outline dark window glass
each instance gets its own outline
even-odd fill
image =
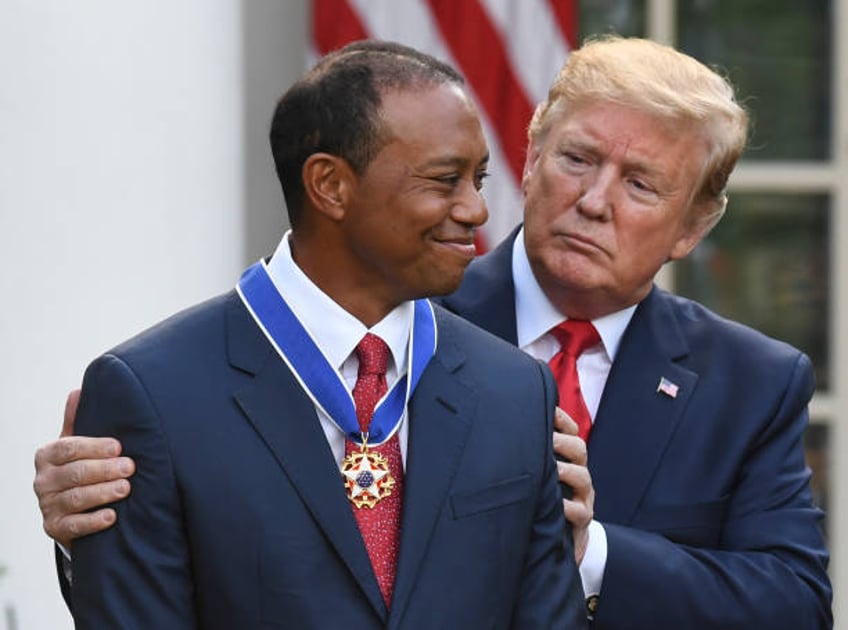
[[[752,117],[752,136],[744,158],[752,160],[822,160],[831,158],[831,50],[832,46],[831,27],[833,15],[830,1],[800,2],[796,0],[694,0],[677,2],[679,48],[704,62],[718,67],[727,74]]]
[[[810,485],[813,496],[814,503],[825,512],[824,531],[827,537],[829,520],[827,516],[829,506],[830,486],[829,480],[830,460],[828,445],[832,443],[830,439],[830,429],[828,425],[822,424],[811,424],[805,435],[805,456],[807,464],[812,472]]]
[[[818,390],[827,390],[830,381],[828,332],[829,292],[829,216],[830,198],[826,195],[746,194],[731,194],[727,214],[701,244],[685,259],[673,265],[675,292],[701,302],[722,315],[749,325],[771,336],[788,342],[807,353],[815,364]]]

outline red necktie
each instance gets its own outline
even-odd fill
[[[369,447],[369,451],[377,452],[387,458],[390,472],[396,484],[390,495],[383,498],[372,508],[354,508],[354,513],[381,591],[387,606],[391,601],[398,557],[402,500],[403,471],[398,434],[396,432],[388,441],[378,447]],[[361,432],[367,432],[375,406],[387,390],[385,374],[389,349],[383,340],[368,332],[355,349],[359,360],[359,365],[357,381],[352,392]],[[359,446],[346,439],[346,454],[359,450]]]
[[[550,333],[560,342],[561,350],[553,356],[549,363],[557,382],[561,409],[566,411],[578,425],[578,434],[582,439],[587,440],[592,427],[592,421],[584,400],[580,387],[576,363],[577,359],[584,351],[600,342],[600,337],[594,326],[588,321],[570,319],[551,329]]]

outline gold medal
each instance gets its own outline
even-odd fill
[[[387,458],[380,454],[367,448],[367,437],[363,442],[359,451],[348,454],[343,460],[341,466],[341,472],[343,476],[348,498],[356,508],[372,508],[381,500],[391,494],[395,481],[390,472]]]

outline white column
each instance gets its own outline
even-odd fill
[[[202,0],[127,2],[104,0],[0,0],[0,341],[0,567],[0,630],[73,627],[56,586],[51,545],[42,531],[40,516],[31,488],[35,447],[58,435],[65,394],[79,384],[86,364],[101,352],[173,312],[234,285],[244,264],[262,253],[267,244],[248,242],[247,233],[280,233],[282,207],[264,137],[277,94],[303,70],[306,0]],[[256,221],[247,216],[248,205],[265,214]],[[274,21],[255,28],[257,14]],[[246,92],[262,85],[261,95]]]

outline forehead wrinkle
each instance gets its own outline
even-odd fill
[[[628,136],[623,139],[612,138],[608,143],[611,146],[605,151],[609,156],[614,156],[618,155],[621,163],[623,172],[635,172],[643,174],[653,178],[665,180],[664,171],[651,164],[653,155],[646,154],[644,150],[640,150],[638,146],[634,147],[634,139]]]
[[[565,143],[570,143],[581,149],[600,154],[611,155],[618,153],[624,156],[628,154],[634,142],[634,138],[630,135],[610,137],[608,132],[603,126],[585,121],[575,128],[565,127]]]

